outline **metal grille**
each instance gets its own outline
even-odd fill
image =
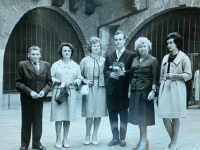
[[[152,55],[156,57],[159,61],[161,63],[163,56],[167,54],[169,52],[166,48],[166,43],[165,39],[168,34],[172,32],[178,32],[183,36],[183,40],[182,51],[186,53],[191,59],[193,72],[196,70],[200,61],[200,56],[197,54],[200,53],[200,9],[190,8],[192,9],[182,9],[176,10],[160,15],[157,17],[153,19],[142,27],[134,36],[129,43],[127,47],[132,50],[134,49],[134,43],[137,38],[143,36],[148,38],[152,43]]]
[[[27,59],[27,50],[31,45],[35,45],[39,46],[42,50],[42,59],[52,64],[60,58],[57,50],[62,41],[68,42],[73,44],[75,48],[75,52],[72,59],[78,63],[84,57],[84,53],[80,42],[76,33],[70,23],[62,16],[56,12],[52,10],[43,8],[37,8],[26,13],[20,20],[16,25],[12,32],[7,44],[4,57],[4,75],[3,91],[6,92],[15,91],[15,76],[16,68],[19,62]]]

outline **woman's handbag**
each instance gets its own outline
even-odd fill
[[[55,96],[55,100],[59,105],[62,104],[66,99],[67,101],[68,96],[69,96],[67,92],[66,91],[66,87],[63,88],[57,88]],[[57,93],[58,89],[60,89],[60,93],[57,97]]]
[[[82,85],[80,89],[80,94],[84,95],[88,95],[89,93],[89,86],[87,85]]]

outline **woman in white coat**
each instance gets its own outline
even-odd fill
[[[171,140],[166,150],[176,150],[178,146],[177,140],[180,124],[179,118],[184,117],[186,117],[186,88],[185,81],[186,81],[192,78],[191,65],[191,63],[189,57],[179,49],[182,45],[182,37],[176,32],[173,33],[170,33],[167,37],[166,42],[167,40],[167,47],[170,53],[164,56],[163,60],[162,61],[161,70],[160,81],[161,83],[159,91],[159,105],[158,113],[159,117],[163,118],[163,121],[166,129],[169,135]]]
[[[195,71],[194,78],[193,86],[193,90],[195,93],[195,101],[199,102],[197,104],[197,109],[200,109],[200,64],[199,62],[198,67],[199,69]]]
[[[71,121],[75,121],[76,111],[76,87],[80,85],[82,78],[80,68],[78,64],[71,59],[71,57],[74,53],[74,49],[73,45],[69,43],[63,42],[60,46],[58,50],[59,56],[60,54],[61,59],[57,61],[52,65],[51,69],[51,73],[53,84],[52,98],[51,105],[51,114],[50,119],[51,121],[55,121],[56,137],[56,142],[55,147],[59,149],[63,146],[63,147],[67,148],[69,147],[69,143],[67,141],[67,137],[69,129],[70,123]],[[61,88],[65,88],[67,89],[68,97],[63,103],[59,105],[55,100],[55,95],[59,95],[56,93],[60,93]],[[61,138],[61,131],[63,125],[63,138]]]

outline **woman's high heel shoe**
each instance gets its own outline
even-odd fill
[[[84,145],[89,145],[90,143],[90,141],[88,141],[84,140]]]
[[[88,136],[89,138],[89,140],[85,140],[87,139],[87,135],[84,141],[84,145],[89,145],[90,143],[90,136]]]
[[[137,144],[132,147],[133,150],[137,150],[138,146],[139,148],[140,142],[140,140]]]
[[[168,150],[177,150],[178,146],[178,143],[176,143],[176,144],[173,149],[173,147],[172,147]]]
[[[166,148],[164,149],[166,150],[170,150],[170,148],[168,147]]]
[[[69,148],[70,147],[68,143],[64,143],[63,146],[65,148]]]
[[[148,141],[143,145],[141,145],[141,142],[138,148],[136,149],[139,150],[148,150],[149,145]]]
[[[140,142],[141,142],[140,140],[137,144],[132,147],[133,150],[138,150],[136,149],[140,146]],[[147,141],[147,145],[149,145],[148,139]]]
[[[62,145],[60,144],[55,144],[55,148],[60,149],[62,148]]]

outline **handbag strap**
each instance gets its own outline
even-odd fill
[[[60,88],[56,88],[55,98],[56,100],[56,97],[58,89],[62,89]],[[66,88],[67,87],[64,87],[64,90],[67,94]]]
[[[56,88],[55,98],[56,100],[56,96],[57,94],[58,88]]]

